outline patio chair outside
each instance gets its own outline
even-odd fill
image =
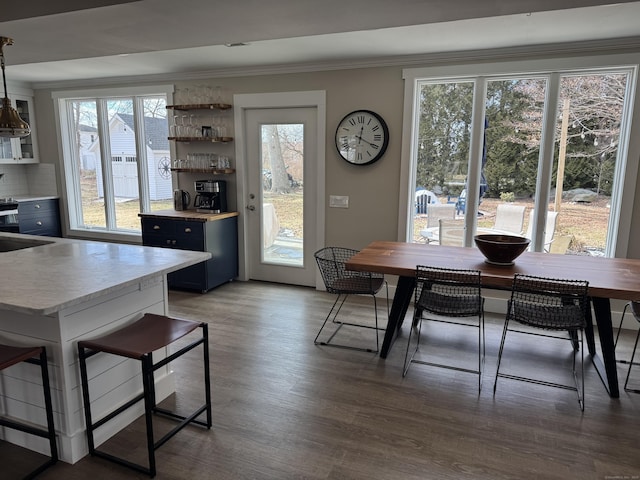
[[[507,232],[516,235],[521,235],[523,231],[525,211],[526,206],[507,203],[504,203],[497,206],[494,229],[503,232]]]
[[[457,246],[464,246],[464,227],[465,219],[439,219],[439,233],[438,240],[440,245]]]
[[[454,204],[429,204],[427,212],[427,223],[426,228],[420,231],[420,235],[424,239],[426,243],[437,243],[433,241],[435,234],[439,228],[439,219],[455,219],[455,212],[456,208]]]
[[[552,211],[548,211],[545,224],[545,228],[544,243],[543,252],[549,253],[553,240],[554,240],[556,227],[557,222],[558,212]],[[525,237],[532,239],[533,235],[532,233],[532,229],[535,213],[532,209],[529,216],[529,221]],[[530,250],[532,248],[530,245]]]

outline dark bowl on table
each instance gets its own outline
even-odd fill
[[[528,238],[513,235],[497,234],[481,234],[474,237],[475,242],[478,248],[485,257],[487,263],[495,265],[509,266],[514,264],[514,260],[528,248],[530,241]]]

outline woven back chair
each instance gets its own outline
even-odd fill
[[[376,294],[384,287],[386,288],[387,320],[389,313],[388,286],[383,274],[346,270],[345,263],[359,251],[353,249],[338,247],[325,247],[314,254],[319,269],[327,292],[338,295],[314,340],[314,344],[332,346],[370,352],[379,352],[379,346],[378,330],[385,330],[379,327],[378,319]],[[349,295],[369,295],[373,297],[375,317],[375,325],[370,325],[338,320],[337,316]],[[332,342],[334,338],[344,326],[372,329],[375,335],[375,348],[361,347]],[[321,334],[330,319],[337,327],[326,337]]]
[[[636,336],[636,337],[631,357],[629,361],[625,360],[618,360],[619,363],[628,364],[628,368],[624,386],[624,390],[628,392],[640,393],[640,389],[633,388],[629,388],[628,384],[633,364],[639,367],[640,363],[634,362],[636,352],[640,338],[640,327]],[[621,318],[616,337],[615,344],[617,349],[618,341],[627,309],[630,309],[631,312],[636,321],[640,324],[640,302],[633,301],[627,303],[624,308]]]
[[[494,395],[499,377],[577,391],[579,406],[584,410],[584,352],[580,345],[583,341],[583,334],[587,309],[589,305],[588,282],[576,280],[563,280],[516,274],[514,278],[498,356],[498,363],[494,385]],[[572,343],[574,352],[572,356],[572,370],[575,386],[568,385],[505,373],[500,371],[507,332],[513,332],[557,339],[568,340]],[[581,360],[581,383],[577,379],[575,354],[579,349]],[[533,329],[553,331],[556,333],[540,333]],[[518,324],[534,328],[532,329],[522,329]],[[561,336],[559,332],[568,332],[568,335]]]
[[[481,272],[476,270],[466,270],[421,266],[417,266],[413,324],[409,334],[403,372],[403,377],[407,374],[411,363],[416,363],[478,374],[478,393],[481,388],[483,364],[485,355],[484,340],[484,320],[483,299],[481,295]],[[417,356],[420,345],[422,324],[424,320],[473,327],[478,330],[478,357],[477,366],[473,368],[465,368],[428,361],[426,355]],[[411,349],[412,337],[415,337],[415,346]]]

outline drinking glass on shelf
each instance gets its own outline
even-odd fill
[[[189,135],[188,116],[185,114],[181,116],[179,128],[180,133],[179,136],[184,137],[188,137]]]
[[[228,156],[219,156],[218,161],[218,165],[217,165],[219,169],[226,169],[230,168],[230,160]]]
[[[206,86],[206,103],[211,104],[211,103],[215,103],[215,97],[214,88],[210,86]]]
[[[192,137],[200,137],[202,133],[201,130],[200,126],[198,124],[195,114],[191,114],[189,117],[189,136]]]
[[[213,121],[216,132],[216,137],[219,138],[226,137],[226,127],[223,120],[220,116],[214,116]]]
[[[179,127],[178,129],[179,123],[179,118],[181,118],[177,115],[172,116],[172,123],[169,128],[171,137],[175,137],[179,136]]]
[[[214,89],[214,103],[218,104],[222,104],[223,102],[223,96],[222,87],[220,86],[215,86]]]
[[[187,105],[191,103],[191,89],[189,88],[182,88],[181,93],[180,104],[185,105]]]

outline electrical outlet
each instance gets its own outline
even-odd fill
[[[348,208],[349,206],[349,198],[348,196],[344,196],[330,195],[329,206],[335,208]]]

